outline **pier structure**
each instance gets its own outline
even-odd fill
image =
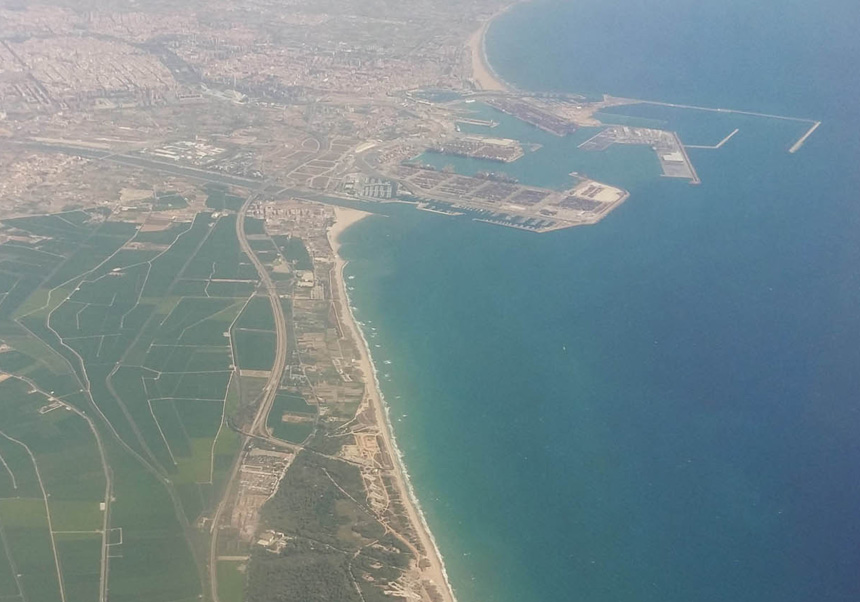
[[[722,148],[726,143],[740,131],[738,127],[715,145],[684,145],[688,148],[697,149],[703,149],[714,150]]]
[[[797,152],[804,144],[807,140],[816,130],[821,124],[821,121],[816,121],[804,135],[789,149],[789,153],[793,154]]]
[[[788,152],[794,154],[803,146],[808,139],[818,128],[822,123],[812,119],[750,111],[721,108],[714,108],[691,105],[641,100],[637,103],[642,104],[673,108],[730,114],[734,114],[802,123],[807,123],[812,125],[790,148]]]

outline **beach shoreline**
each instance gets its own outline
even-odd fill
[[[479,90],[487,92],[496,92],[511,93],[517,91],[516,87],[503,79],[496,73],[489,61],[486,50],[486,36],[490,27],[495,20],[516,6],[530,0],[519,0],[500,9],[484,22],[470,37],[467,44],[470,51],[472,74],[471,79]]]
[[[408,517],[425,551],[423,558],[428,561],[428,567],[420,569],[422,578],[433,583],[444,602],[457,602],[444,565],[443,558],[425,517],[411,483],[403,456],[398,447],[389,415],[389,410],[380,387],[377,370],[372,358],[368,342],[353,313],[349,300],[343,272],[347,263],[341,255],[339,237],[350,227],[372,214],[361,210],[334,206],[335,221],[328,231],[328,239],[335,257],[334,279],[338,295],[338,312],[355,340],[359,355],[359,366],[367,381],[367,398],[373,410],[380,434],[392,458],[394,480],[399,490]]]

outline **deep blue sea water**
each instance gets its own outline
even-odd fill
[[[633,196],[599,225],[539,235],[394,206],[350,229],[344,237],[352,302],[365,326],[408,467],[461,602],[811,602],[860,601],[860,175],[860,5],[847,1],[542,0],[516,8],[492,26],[488,41],[489,57],[500,75],[524,88],[597,93],[771,112],[823,120],[823,124],[797,155],[786,151],[805,128],[803,124],[641,107],[623,112],[660,121],[694,145],[714,143],[737,126],[741,132],[719,151],[690,150],[703,185],[660,179],[656,162],[645,149],[611,149],[604,155],[584,156],[571,143],[504,119],[493,135],[516,134],[545,146],[510,168],[537,183],[561,186],[572,169],[628,187]],[[465,172],[483,167],[465,160],[455,166]]]

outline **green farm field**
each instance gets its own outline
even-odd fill
[[[233,415],[247,410],[259,396],[265,377],[239,375],[239,370],[271,371],[275,353],[274,321],[268,297],[258,295],[259,277],[252,261],[242,252],[236,233],[236,214],[197,213],[192,222],[175,222],[163,230],[140,232],[135,224],[112,221],[107,211],[91,210],[5,220],[0,231],[8,235],[0,245],[0,534],[0,598],[19,597],[30,602],[180,602],[211,598],[200,540],[208,534],[196,525],[217,504],[242,438],[230,426]],[[213,187],[206,205],[219,212],[238,210],[243,200]],[[225,570],[222,578],[229,602],[241,600],[242,573]],[[257,237],[254,248],[264,253],[278,250],[272,240]],[[248,233],[265,234],[261,222],[245,221]],[[179,206],[181,199],[166,195],[162,202]]]

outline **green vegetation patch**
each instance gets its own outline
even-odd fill
[[[280,415],[285,413],[308,414],[314,415],[318,412],[315,405],[308,404],[303,397],[297,395],[293,395],[281,392],[277,394],[273,404],[273,413],[277,412]]]
[[[299,238],[286,235],[275,235],[272,238],[283,256],[296,270],[309,270],[313,269],[313,264],[309,253],[303,241]]]
[[[52,520],[52,525],[55,531],[77,531],[98,530],[102,528],[103,513],[100,509],[101,500],[97,501],[83,501],[61,500],[53,499],[53,493],[49,503]]]
[[[121,544],[111,547],[112,554],[109,583],[111,601],[139,602],[143,601],[168,602],[197,596],[200,592],[200,582],[197,571],[170,498],[158,478],[140,468],[137,460],[107,439],[113,472],[115,500],[111,507],[111,525],[118,530],[113,532],[111,541],[120,541],[118,529],[122,529]]]
[[[209,446],[216,435],[221,422],[223,411],[223,402],[192,400],[177,400],[175,403],[177,412],[188,436],[195,439],[207,439]],[[207,456],[209,452],[207,448]]]
[[[195,372],[226,371],[230,369],[232,361],[228,347],[199,347],[179,345],[153,345],[147,355],[145,366],[159,372]]]
[[[267,527],[281,532],[322,542],[346,551],[355,551],[370,542],[381,538],[385,532],[384,527],[351,500],[343,491],[349,492],[354,499],[364,499],[364,485],[358,468],[347,463],[318,456],[302,451],[298,455],[282,480],[276,493],[263,507],[262,518]]]
[[[214,448],[213,469],[213,473],[212,477],[214,490],[217,492],[221,492],[229,473],[236,453],[240,450],[241,444],[241,440],[239,434],[224,425],[219,432]]]
[[[183,427],[182,422],[176,410],[176,403],[172,400],[152,400],[150,404],[158,425],[171,454],[173,462],[177,462],[184,457],[190,457],[192,453],[190,440]]]
[[[139,453],[145,456],[153,456],[163,466],[169,466],[172,462],[150,407],[145,378],[148,372],[139,368],[121,367],[110,379],[116,397],[108,390],[101,388],[107,375],[102,376],[102,380],[93,379],[94,394],[102,410],[121,433],[125,441]],[[121,407],[118,402],[117,396],[123,402]],[[133,430],[130,418],[137,428]]]
[[[234,329],[243,329],[264,330],[275,331],[275,326],[271,303],[268,297],[260,296],[256,296],[251,298],[234,325]]]
[[[270,426],[275,437],[284,441],[297,444],[302,444],[313,431],[314,427],[313,421],[301,422],[284,422],[279,414]]]
[[[255,552],[249,566],[246,598],[247,602],[284,602],[288,601],[319,602],[336,600],[340,602],[363,602],[353,583],[349,569],[349,559],[347,555],[311,541],[289,541],[280,556],[276,556],[264,551]]]
[[[18,280],[13,288],[5,295],[0,303],[0,319],[7,318],[13,315],[39,286],[42,280],[40,276],[36,275],[22,276]],[[37,306],[33,309],[39,308]]]
[[[240,300],[218,314],[208,319],[186,329],[181,335],[179,342],[185,345],[212,346],[229,346],[228,332],[230,325],[235,319],[243,304]]]
[[[250,217],[246,217],[244,221],[244,233],[249,236],[260,235],[265,235],[265,222],[261,219]]]
[[[101,548],[101,534],[62,534],[55,534],[57,550],[61,565],[67,602],[91,602],[98,599],[100,576]]]
[[[197,485],[205,485],[209,483],[211,472],[211,457],[212,438],[202,439],[190,439],[191,455],[178,461],[178,470],[175,480],[178,484],[187,483]],[[193,506],[194,512],[187,514],[192,521],[203,509],[202,505],[206,500],[202,497],[205,491],[200,487],[194,487],[195,502]]]
[[[217,572],[217,583],[219,600],[226,602],[244,602],[244,596],[247,566],[244,562],[228,561],[218,561]]]
[[[162,532],[158,533],[134,533],[124,532],[123,544],[117,548],[122,554],[122,558],[112,558],[111,563],[109,590],[111,602],[170,602],[196,597],[200,592],[200,582],[197,569],[187,549],[187,543],[181,535]],[[174,533],[182,532],[177,529]]]
[[[28,355],[32,358],[36,358],[50,370],[56,374],[68,373],[69,368],[61,354],[42,340],[16,325],[14,327],[1,335],[4,342],[15,350]],[[27,324],[27,320],[22,321]]]
[[[222,371],[231,369],[232,359],[229,348],[206,348],[196,347],[186,368],[186,369],[193,372],[198,371],[202,372],[209,371]]]
[[[189,259],[201,243],[211,233],[210,226],[212,222],[211,215],[207,213],[202,213],[196,215],[191,227],[179,235],[168,250],[152,261],[149,275],[143,293],[144,297],[162,298],[169,292],[170,288]]]
[[[225,397],[228,383],[231,376],[229,371],[221,372],[191,372],[163,373],[155,378],[145,378],[146,390],[150,399],[166,398],[212,400],[222,401]]]
[[[211,297],[246,298],[253,294],[257,286],[256,282],[228,281],[209,281],[205,291],[207,295]]]
[[[231,305],[231,301],[223,299],[199,298],[183,298],[161,325],[159,329],[159,333],[156,338],[156,342],[167,342],[179,340],[187,329],[209,318],[213,317]]]
[[[261,239],[254,239],[248,240],[249,246],[255,251],[272,251],[277,252],[277,248],[273,241],[269,238],[265,238]]]
[[[59,599],[59,588],[56,569],[43,501],[30,499],[12,500],[0,500],[0,524],[3,528],[3,538],[9,548],[27,599],[42,602],[54,602]]]
[[[139,266],[137,265],[145,264],[153,259],[161,252],[156,250],[134,249],[126,249],[124,248],[119,250],[109,259],[88,275],[88,279],[93,280],[108,274],[116,270]],[[133,240],[137,239],[136,235]]]
[[[236,214],[219,217],[211,232],[184,271],[184,278],[257,280],[258,276],[256,269],[241,249],[236,233]]]
[[[271,370],[274,362],[276,350],[276,336],[274,332],[242,330],[234,330],[232,339],[236,350],[238,368],[245,370]]]
[[[135,225],[115,222],[103,224],[97,232],[87,239],[78,248],[66,261],[62,263],[45,283],[46,288],[52,288],[60,285],[80,275],[93,269],[112,255],[136,233]]]
[[[42,495],[31,459],[23,447],[3,437],[0,437],[0,454],[5,462],[5,466],[0,467],[0,498],[37,498],[41,499]]]
[[[5,545],[0,545],[0,597],[4,598],[16,596],[20,593],[15,576],[15,573],[12,569],[9,558],[5,549]]]
[[[0,293],[5,293],[9,292],[13,288],[20,278],[19,276],[5,272],[0,272]]]
[[[237,243],[235,215],[213,222],[209,214],[198,215],[192,224],[178,224],[159,232],[139,232],[134,224],[104,222],[104,212],[73,212],[64,215],[20,220],[15,226],[48,238],[29,244],[0,246],[0,339],[12,349],[0,355],[0,371],[26,375],[39,387],[86,411],[96,422],[112,473],[111,534],[109,585],[111,602],[171,602],[199,600],[202,580],[185,536],[184,523],[209,510],[214,497],[212,479],[222,487],[242,438],[222,425],[226,392],[232,373],[231,339],[225,335],[258,284],[256,271]],[[33,453],[46,490],[68,602],[98,598],[105,477],[98,446],[86,420],[62,407],[40,413],[51,401],[15,378],[0,383],[0,430],[26,444]],[[20,573],[24,599],[34,602],[60,600],[44,502],[32,461],[23,446],[0,436],[0,533],[8,546],[11,562],[0,553],[0,597],[19,595],[14,573]],[[96,405],[110,423],[110,432],[80,390],[85,378]],[[231,403],[238,408],[245,393],[236,386]],[[122,248],[129,239],[152,246],[142,249]],[[170,206],[179,206],[165,194],[159,200]],[[175,497],[170,496],[162,477],[168,477]]]
[[[0,500],[0,519],[5,529],[47,529],[47,518],[45,505],[43,499],[29,498],[9,498]]]
[[[40,216],[30,216],[12,219],[4,220],[4,224],[36,235],[75,241],[81,241],[91,233],[92,225],[87,223],[92,216],[84,212],[71,212],[70,213]],[[75,213],[80,214],[74,218]]]
[[[239,211],[242,207],[244,203],[244,199],[240,197],[230,194],[225,188],[210,184],[205,187],[208,196],[206,202],[206,207],[218,211],[228,210],[235,211]]]
[[[191,223],[174,223],[162,230],[140,231],[134,237],[134,242],[155,244],[158,245],[170,245],[174,243],[179,235],[185,232],[191,227]]]
[[[22,374],[26,375],[29,370],[37,364],[36,360],[29,356],[15,350],[11,350],[0,353],[0,371],[9,373]]]
[[[190,280],[186,279],[177,281],[174,285],[171,292],[177,296],[190,297],[205,297],[209,296],[206,291],[208,283],[208,280]]]

